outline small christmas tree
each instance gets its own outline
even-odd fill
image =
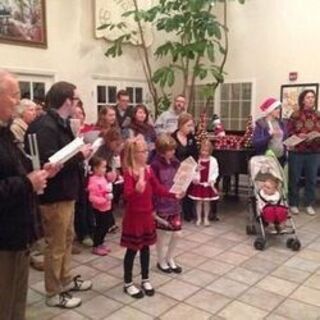
[[[252,148],[252,144],[253,130],[252,117],[253,116],[249,115],[248,120],[246,125],[246,129],[243,137],[242,138],[242,147],[247,148]]]
[[[199,121],[196,132],[196,139],[198,147],[200,147],[201,144],[204,140],[208,139],[207,124],[207,116],[205,111],[204,111],[202,112],[201,112]]]

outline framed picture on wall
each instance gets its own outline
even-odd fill
[[[30,0],[26,1],[16,0],[0,0],[0,42],[5,43],[19,45],[33,46],[47,48],[46,22],[45,0]]]
[[[282,118],[289,118],[294,111],[298,110],[298,98],[301,92],[308,89],[314,90],[316,94],[316,105],[317,107],[318,100],[319,88],[319,84],[317,83],[304,83],[300,84],[294,84],[282,85],[281,88],[282,113]]]

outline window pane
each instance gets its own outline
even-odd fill
[[[229,89],[230,85],[226,84],[223,84],[221,87],[221,100],[229,100],[230,98],[229,93]]]
[[[221,102],[221,107],[220,114],[221,112],[220,116],[226,118],[229,116],[228,107],[228,102]]]
[[[19,84],[21,95],[22,100],[24,98],[30,99],[31,98],[31,94],[30,83],[31,82],[19,81]]]
[[[230,123],[230,130],[239,130],[239,121],[237,120],[231,120]]]
[[[236,83],[238,84],[232,84],[231,87],[231,100],[239,100],[240,98],[240,83]]]
[[[240,116],[240,106],[239,102],[231,102],[231,118],[239,118]]]
[[[242,86],[242,99],[245,100],[251,100],[251,90],[252,88],[251,83],[243,83]]]
[[[117,101],[116,94],[117,96],[117,87],[115,86],[108,86],[108,103],[116,103]]]
[[[134,88],[132,87],[127,87],[126,89],[129,95],[130,100],[132,103],[136,103],[135,102],[133,95]]]
[[[98,103],[102,103],[105,104],[107,102],[106,97],[106,87],[104,86],[97,86],[97,101]]]
[[[243,117],[244,118],[249,116],[251,112],[251,102],[245,102],[247,101],[243,102],[242,103],[242,113],[241,117]]]
[[[230,130],[230,127],[228,118],[221,118],[221,121],[223,125],[225,130]]]
[[[136,103],[143,103],[143,89],[139,87],[134,89],[136,90],[135,91]]]
[[[46,100],[45,99],[45,83],[39,82],[35,82],[31,85],[33,85],[33,100],[42,101]]]
[[[240,130],[244,130],[242,131],[246,130],[246,128],[248,120],[246,119],[242,119],[241,122],[241,126]]]

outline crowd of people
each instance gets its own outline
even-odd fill
[[[177,95],[170,110],[163,112],[154,123],[145,105],[130,106],[130,95],[124,90],[120,90],[117,95],[118,105],[101,107],[96,124],[86,124],[86,116],[77,87],[73,84],[63,81],[55,83],[46,94],[45,111],[37,113],[36,104],[27,99],[20,100],[18,81],[13,74],[0,70],[0,319],[16,320],[25,319],[26,299],[28,284],[29,256],[34,257],[34,252],[44,251],[44,275],[47,307],[75,308],[81,304],[81,299],[71,292],[90,290],[94,284],[78,275],[72,275],[71,262],[74,240],[92,248],[92,254],[106,257],[111,250],[108,246],[108,233],[120,231],[115,213],[122,212],[120,245],[126,248],[123,260],[124,278],[123,292],[136,299],[154,295],[155,291],[149,278],[150,246],[156,244],[157,258],[157,268],[163,273],[179,273],[183,271],[174,258],[182,227],[182,217],[187,221],[195,220],[196,225],[210,226],[211,205],[220,199],[217,184],[219,169],[217,161],[212,155],[213,145],[207,138],[197,142],[195,134],[195,119],[186,110],[186,98],[182,95]],[[265,116],[257,121],[253,137],[253,143],[258,154],[270,149],[284,166],[289,160],[289,192],[291,211],[299,214],[298,184],[301,174],[305,179],[305,202],[307,214],[315,214],[313,207],[319,157],[318,139],[308,141],[307,136],[309,132],[320,131],[320,117],[314,109],[315,92],[308,90],[299,97],[300,108],[286,124],[280,118],[281,103],[274,99],[267,99],[261,107]],[[91,143],[85,143],[77,154],[65,163],[50,163],[49,158],[75,139],[96,132],[103,140],[103,145],[94,154]],[[190,157],[197,161],[197,168],[193,174],[191,184],[186,192],[171,192],[180,163]],[[38,146],[40,168],[32,167],[28,137],[35,134]],[[133,284],[132,271],[137,252],[141,263],[141,285]],[[286,138],[295,134],[305,141],[287,150],[283,143]],[[40,245],[41,237],[44,250]]]

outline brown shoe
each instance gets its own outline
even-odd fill
[[[72,254],[75,255],[82,253],[81,252],[81,250],[78,246],[74,245],[72,247]]]
[[[30,261],[31,268],[32,266],[35,270],[40,271],[44,271],[44,262],[42,261],[37,260],[33,258],[31,258]]]

